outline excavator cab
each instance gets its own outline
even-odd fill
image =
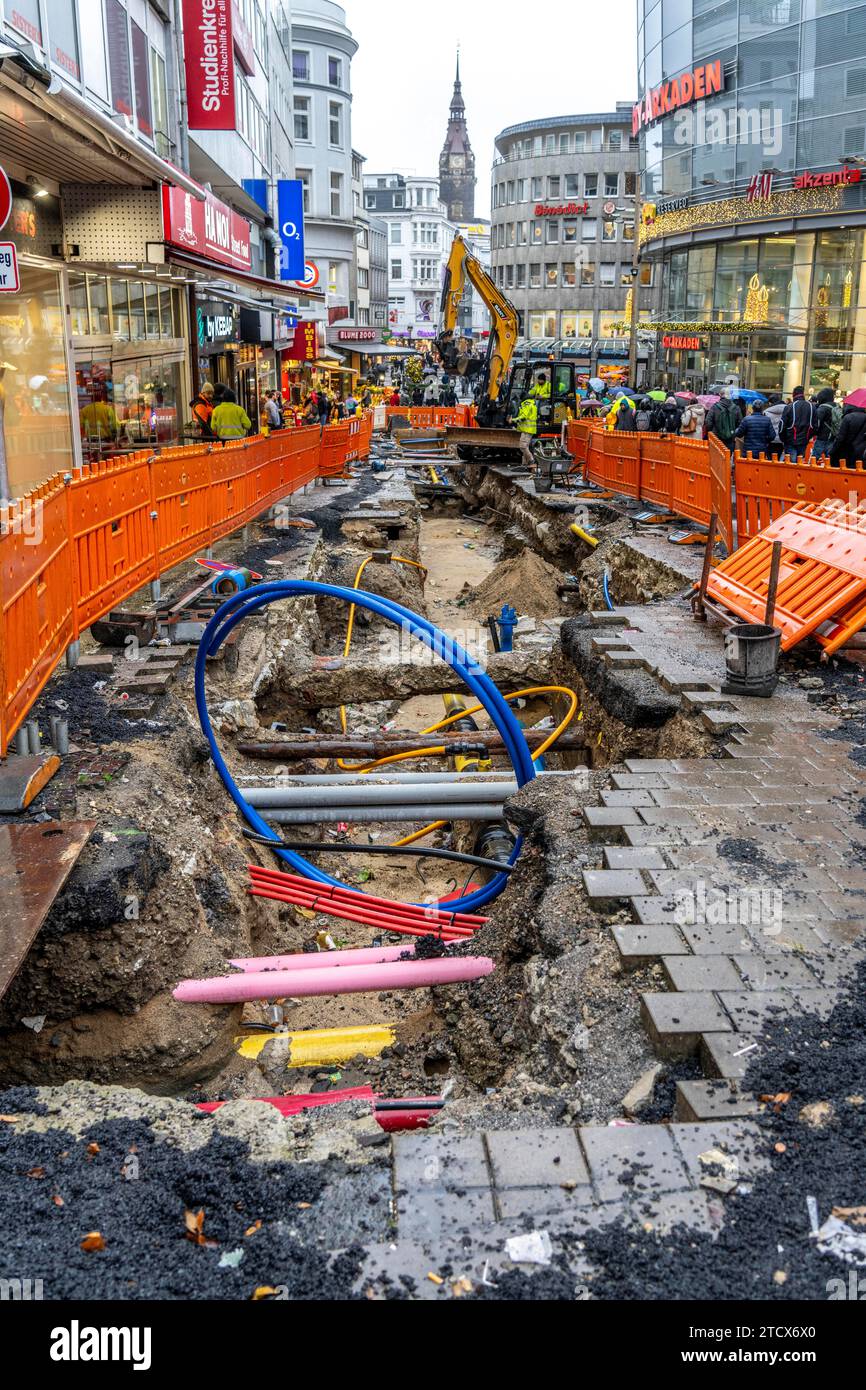
[[[563,423],[577,415],[577,393],[576,370],[573,364],[557,361],[542,363],[519,363],[513,368],[507,388],[507,418],[515,417],[522,401],[534,391],[538,407],[538,434],[540,438],[560,438]],[[538,389],[542,375],[546,380],[547,389]]]

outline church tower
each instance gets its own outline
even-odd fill
[[[448,128],[445,144],[440,157],[439,175],[441,200],[446,206],[449,220],[458,223],[472,222],[475,216],[476,164],[469,137],[460,76],[459,55],[458,50],[456,79],[451,104]]]

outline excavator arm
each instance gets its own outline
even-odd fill
[[[512,304],[503,296],[477,259],[472,256],[462,236],[458,235],[455,239],[446,271],[442,297],[441,330],[436,342],[436,348],[446,370],[465,374],[473,361],[460,354],[456,340],[456,334],[460,308],[468,281],[478,293],[486,306],[491,318],[491,331],[486,358],[482,363],[483,380],[478,417],[495,413],[517,344],[519,325],[517,312]]]

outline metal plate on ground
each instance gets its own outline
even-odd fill
[[[93,821],[81,822],[58,822],[0,826],[0,998],[4,995],[30,948],[54,901],[63,887],[97,823]]]

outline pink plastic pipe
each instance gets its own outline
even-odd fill
[[[272,972],[239,975],[233,977],[183,982],[174,991],[174,998],[183,1002],[201,1002],[217,1004],[239,1003],[286,997],[306,997],[420,988],[474,980],[490,974],[495,966],[489,958],[448,958],[429,961],[404,962],[302,971]]]
[[[394,947],[368,948],[278,956],[266,958],[231,960],[229,964],[246,973],[260,973],[270,971],[308,970],[357,965],[374,965],[395,962],[408,953],[414,956],[415,947],[412,943]]]

